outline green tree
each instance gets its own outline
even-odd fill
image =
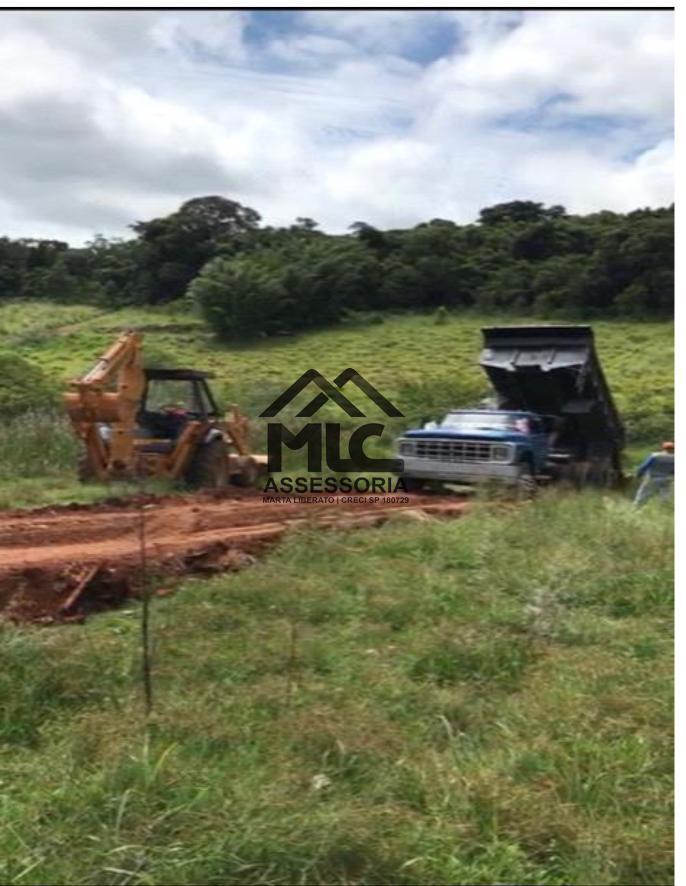
[[[510,224],[519,222],[532,223],[543,221],[546,217],[546,211],[543,204],[531,201],[517,200],[494,205],[480,210],[479,221],[484,225]],[[554,207],[556,215],[562,207]]]
[[[289,227],[261,226],[258,212],[226,198],[214,196],[191,199],[167,216],[133,224],[136,236],[126,241],[97,237],[84,247],[71,248],[62,241],[0,238],[0,298],[23,296],[111,305],[158,303],[181,297],[191,286],[199,304],[206,305],[220,334],[269,334],[336,322],[346,310],[465,308],[475,305],[484,311],[535,311],[557,316],[669,316],[673,309],[673,207],[637,210],[626,214],[603,211],[584,216],[568,215],[564,208],[520,199],[483,208],[477,223],[462,225],[438,217],[409,229],[381,230],[361,220],[354,223],[348,236],[326,235],[312,218],[299,217]]]
[[[261,217],[256,211],[235,201],[216,196],[210,196],[188,200],[175,212],[168,216],[144,222],[137,222],[131,226],[143,246],[138,254],[138,271],[141,276],[141,285],[147,292],[147,302],[156,303],[172,300],[183,295],[188,285],[204,264],[218,253],[221,246],[258,226]]]
[[[292,331],[330,324],[337,321],[345,309],[363,308],[374,301],[370,290],[379,289],[380,269],[377,260],[362,246],[349,238],[315,238],[298,244],[262,249],[252,253],[215,259],[204,268],[189,288],[189,294],[210,324],[221,337],[236,337]]]

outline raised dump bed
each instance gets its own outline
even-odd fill
[[[539,414],[545,419],[552,436],[552,448],[576,460],[611,459],[619,471],[621,451],[625,443],[624,429],[606,381],[596,352],[592,327],[586,325],[564,326],[543,326],[489,327],[482,329],[484,343],[480,363],[489,378],[498,399],[498,407],[502,410],[523,410]]]

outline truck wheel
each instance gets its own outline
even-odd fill
[[[611,471],[610,475],[611,489],[620,490],[625,487],[627,478],[622,469],[622,453],[618,450],[614,450],[611,457]]]
[[[591,463],[591,467],[588,476],[588,482],[596,487],[606,489],[612,487],[613,483],[613,473],[611,460],[608,458],[600,458]]]
[[[198,448],[186,473],[186,479],[189,484],[194,486],[216,488],[226,486],[228,482],[228,453],[226,443],[221,439],[215,439]]]
[[[519,499],[530,500],[536,495],[537,489],[537,484],[531,472],[531,468],[527,466],[521,470],[517,483],[517,496]]]
[[[406,491],[410,493],[417,493],[423,491],[425,481],[414,477],[403,476],[401,478]]]
[[[589,481],[590,473],[589,462],[585,461],[575,461],[569,465],[569,478],[572,485],[575,490],[579,490],[585,487]]]

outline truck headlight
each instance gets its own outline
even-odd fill
[[[413,454],[414,448],[414,444],[410,441],[401,440],[398,444],[398,448],[399,454],[405,456]]]
[[[502,444],[494,444],[491,449],[491,457],[493,461],[503,462],[507,462],[511,460],[512,450],[510,446]]]

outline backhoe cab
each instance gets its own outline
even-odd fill
[[[65,395],[65,403],[76,434],[84,442],[85,450],[79,464],[79,478],[85,481],[150,477],[183,480],[195,486],[220,487],[232,482],[241,485],[252,485],[266,468],[266,458],[250,453],[248,420],[234,407],[222,418],[208,383],[209,373],[188,369],[143,369],[142,364],[142,335],[128,331],[104,354],[89,373],[71,383],[72,390]]]

